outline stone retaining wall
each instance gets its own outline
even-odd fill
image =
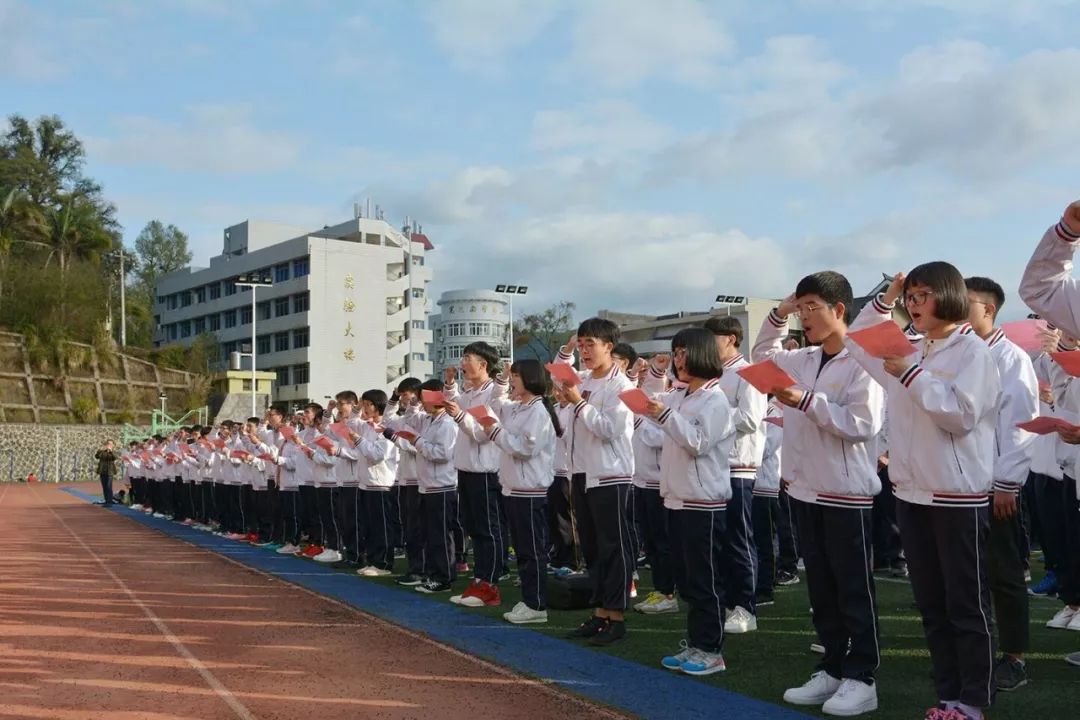
[[[119,448],[121,425],[83,425],[65,424],[61,425],[18,423],[0,423],[0,482],[25,480],[32,471],[40,481],[75,481],[96,479],[96,462],[93,455],[107,439],[113,439]]]

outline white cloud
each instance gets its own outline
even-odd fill
[[[595,0],[581,5],[573,30],[573,48],[564,68],[566,74],[575,78],[584,73],[597,83],[618,88],[628,88],[653,78],[669,79],[692,86],[706,85],[717,77],[717,62],[734,50],[734,40],[708,4],[692,0],[671,0],[661,3],[650,0]]]
[[[531,43],[555,16],[563,2],[559,0],[500,0],[494,3],[484,0],[440,0],[429,5],[425,17],[437,45],[447,52],[457,65],[485,73],[497,73],[506,55]]]
[[[574,150],[587,153],[593,157],[615,157],[660,147],[672,137],[672,131],[646,115],[634,104],[623,100],[597,100],[572,110],[547,110],[538,112],[534,118],[530,143],[531,148],[542,152]]]
[[[172,170],[237,175],[256,173],[288,167],[296,161],[303,143],[290,133],[262,130],[252,123],[253,108],[246,104],[228,105],[193,105],[186,108],[184,120],[174,121],[146,116],[120,116],[111,120],[116,132],[110,137],[87,137],[85,143],[91,160],[120,165],[158,165]]]
[[[43,41],[49,20],[29,5],[19,0],[0,0],[0,55],[0,76],[8,76],[19,80],[38,81],[54,79],[64,74],[68,68],[56,57],[54,45]]]

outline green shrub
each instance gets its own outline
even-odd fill
[[[79,422],[85,424],[95,424],[99,422],[99,417],[100,409],[95,399],[89,397],[83,396],[74,400],[72,404],[72,411]]]

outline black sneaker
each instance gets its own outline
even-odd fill
[[[579,626],[567,634],[567,637],[574,638],[590,638],[596,635],[605,625],[606,619],[593,615]]]
[[[451,590],[451,584],[448,582],[439,582],[435,580],[427,580],[414,587],[416,591],[426,594],[432,594],[436,593],[447,592]]]
[[[780,586],[789,586],[797,584],[800,582],[799,576],[795,573],[784,571],[777,572],[775,583]]]
[[[415,587],[421,585],[425,580],[421,577],[413,574],[407,574],[400,577],[396,580],[396,584],[408,587]]]
[[[608,646],[624,638],[626,634],[625,621],[619,621],[605,620],[604,624],[601,628],[589,641],[589,645],[600,646]]]
[[[994,676],[997,690],[1005,692],[1011,692],[1027,684],[1028,680],[1026,673],[1026,667],[1024,663],[1008,656],[1002,656],[995,667]]]

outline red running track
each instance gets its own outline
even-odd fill
[[[80,500],[52,485],[0,485],[0,658],[0,718],[47,718],[51,720],[146,720],[423,718],[514,719],[624,717],[545,684],[516,674],[320,596],[153,531]]]

